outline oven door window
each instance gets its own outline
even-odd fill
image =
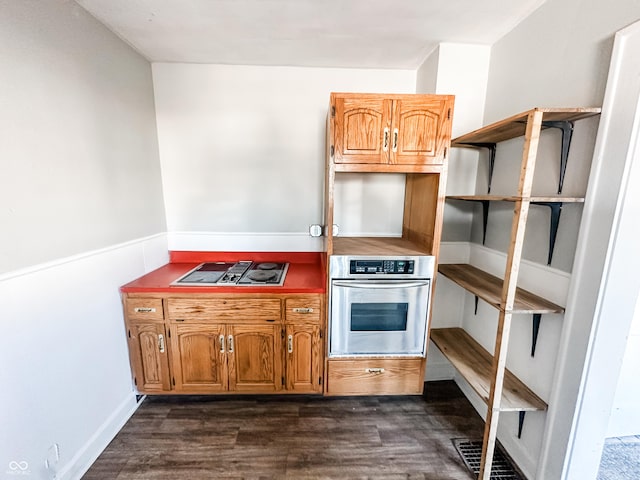
[[[351,306],[350,330],[353,332],[381,332],[406,331],[407,327],[408,303],[353,303]]]

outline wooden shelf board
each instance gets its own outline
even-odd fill
[[[584,203],[584,197],[547,196],[536,196],[526,197],[512,196],[490,195],[452,195],[450,196],[446,196],[446,199],[469,201],[497,201],[514,202],[523,200],[527,200],[531,202],[550,202],[573,203]]]
[[[489,401],[489,395],[493,373],[493,357],[477,342],[461,328],[443,328],[439,329],[431,329],[430,338],[457,370],[466,380],[487,405]],[[500,411],[538,411],[547,409],[547,404],[541,399],[509,370],[505,368],[505,373],[500,407]]]
[[[502,296],[503,280],[473,266],[465,264],[439,264],[438,271],[442,274],[463,288],[482,299],[497,309],[505,311],[502,304]],[[521,288],[517,288],[513,308],[508,312],[516,314],[520,313],[535,314],[562,313],[564,308]]]
[[[529,113],[536,111],[543,112],[543,121],[574,121],[600,114],[601,108],[535,108],[533,109],[481,128],[452,140],[452,146],[472,146],[473,143],[497,143],[524,135],[526,130],[526,124]]]
[[[431,252],[429,252],[415,243],[405,239],[397,237],[333,237],[333,255],[431,255]]]

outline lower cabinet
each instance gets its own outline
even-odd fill
[[[246,392],[273,392],[281,389],[283,383],[281,353],[281,327],[277,325],[221,325],[190,324],[171,326],[173,376],[176,390],[191,393],[213,393],[225,391]]]
[[[303,393],[309,393],[322,392],[321,354],[322,348],[320,338],[320,325],[301,324],[303,325],[286,325],[286,340],[287,344],[286,351],[286,386],[288,390]]]
[[[134,382],[138,390],[145,393],[161,393],[171,390],[167,341],[164,323],[142,323],[132,322],[127,329],[130,358]]]
[[[132,371],[138,391],[147,394],[170,393],[188,394],[245,393],[323,393],[322,294],[297,296],[246,298],[204,296],[184,298],[171,297],[162,301],[156,297],[125,296],[125,314],[127,323]]]
[[[423,393],[425,360],[421,358],[400,358],[396,359],[384,358],[364,358],[360,359],[330,359],[327,363],[327,378],[326,395],[382,395],[419,394]]]
[[[228,372],[226,346],[226,327],[222,325],[208,325],[189,324],[170,326],[173,375],[173,385],[176,391],[187,391],[191,393],[214,393],[228,390]]]

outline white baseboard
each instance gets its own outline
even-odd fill
[[[124,400],[66,465],[60,469],[54,478],[60,480],[80,480],[99,456],[109,444],[135,412],[141,403],[136,401],[135,393],[130,394]]]
[[[431,381],[452,380],[455,375],[455,371],[454,367],[450,364],[435,364],[432,362],[427,362],[427,365],[425,375],[425,381]]]

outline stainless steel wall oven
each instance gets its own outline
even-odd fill
[[[431,283],[434,274],[435,260],[433,256],[357,256],[335,255],[330,257],[330,280],[329,357],[347,357],[364,355],[421,356],[425,355],[427,322],[430,306]]]

